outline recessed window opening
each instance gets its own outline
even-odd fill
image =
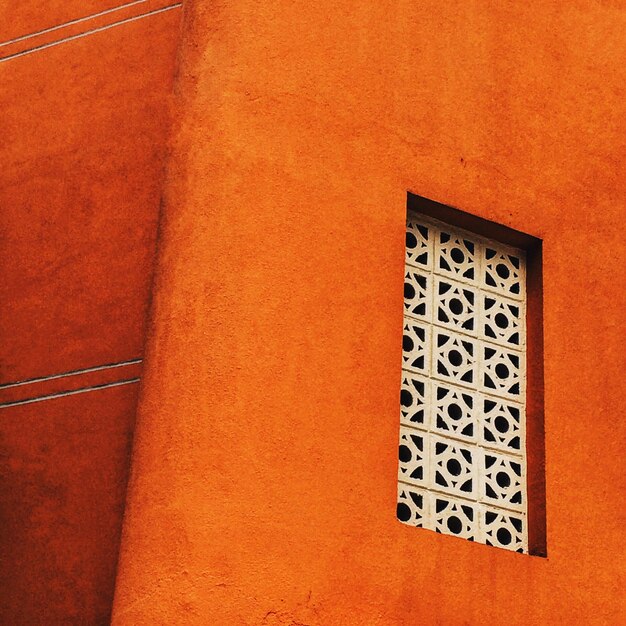
[[[540,360],[540,321],[535,320],[538,302],[536,281],[538,240],[498,226],[410,194],[406,236],[406,260],[404,280],[404,306],[397,517],[403,523],[522,553],[545,554],[545,512],[543,488],[543,451],[542,370],[527,376],[527,368]],[[532,403],[526,403],[529,391],[535,396]],[[533,421],[528,435],[529,407]],[[489,235],[504,235],[504,241]]]

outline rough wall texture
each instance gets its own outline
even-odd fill
[[[138,385],[125,385],[113,388],[2,409],[0,487],[2,531],[0,537],[0,590],[0,623],[9,625],[82,624],[106,624],[110,615],[117,556]]]
[[[507,3],[485,1],[275,2],[190,0],[186,3],[180,78],[177,86],[178,118],[169,169],[159,265],[114,610],[113,624],[480,624],[623,623],[623,493],[622,349],[617,339],[625,305],[615,283],[625,257],[620,232],[624,201],[626,12],[613,1]],[[543,238],[548,559],[529,557],[407,527],[395,520],[405,206],[408,190]]]
[[[3,3],[0,20],[0,274],[0,623],[14,626],[42,624],[107,624],[110,616],[129,457],[143,347],[143,332],[153,261],[167,120],[167,100],[171,87],[180,13],[163,2],[139,2],[104,15],[89,15],[117,4],[111,2]],[[53,399],[49,395],[125,382],[136,382]],[[40,29],[59,26],[50,32],[36,33]],[[100,367],[131,361],[120,367]]]

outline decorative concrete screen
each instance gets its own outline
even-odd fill
[[[524,252],[410,212],[407,223],[404,298],[403,365],[401,391],[398,502],[396,515],[404,523],[515,551],[527,552],[526,504],[525,411],[525,261]]]

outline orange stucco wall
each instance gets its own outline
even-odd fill
[[[92,15],[122,3],[109,2],[26,2],[4,3],[0,11],[0,342],[0,623],[15,626],[42,624],[107,624],[110,616],[138,387],[133,381],[140,375],[144,326],[154,255],[167,123],[167,99],[171,89],[181,10],[161,1],[138,2],[105,15]],[[132,363],[114,368],[92,369],[127,361]],[[88,389],[75,395],[49,396]],[[88,369],[69,377],[62,374]]]
[[[626,189],[624,108],[626,12],[615,2],[379,1],[322,3],[188,0],[185,5],[180,72],[176,90],[177,120],[169,166],[155,293],[114,606],[113,624],[616,624],[626,622],[623,599],[623,357],[619,338],[625,301],[618,288],[625,247],[620,231]],[[546,485],[548,559],[521,555],[404,526],[395,519],[404,236],[407,189],[543,239]]]

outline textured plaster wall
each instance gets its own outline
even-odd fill
[[[0,377],[0,623],[12,626],[109,623],[138,387],[135,383],[51,399],[41,397],[137,378],[141,370],[144,326],[154,255],[167,121],[166,101],[171,89],[180,12],[175,9],[143,17],[144,12],[168,6],[165,2],[141,2],[101,17],[89,14],[116,5],[111,2],[5,2],[0,10]],[[133,360],[128,366],[59,377],[63,373]],[[61,28],[39,35],[36,31],[54,25]],[[13,404],[37,397],[38,403]],[[88,18],[66,27],[65,21]]]
[[[617,282],[624,265],[623,206],[626,190],[624,109],[626,12],[615,2],[592,1],[509,3],[483,1],[275,2],[189,0],[185,5],[181,63],[176,89],[177,124],[173,137],[151,326],[114,607],[113,624],[453,624],[624,624],[623,596],[623,357],[619,337],[625,303]],[[547,528],[548,559],[526,556],[406,527],[395,520],[405,206],[407,189],[543,239]]]

